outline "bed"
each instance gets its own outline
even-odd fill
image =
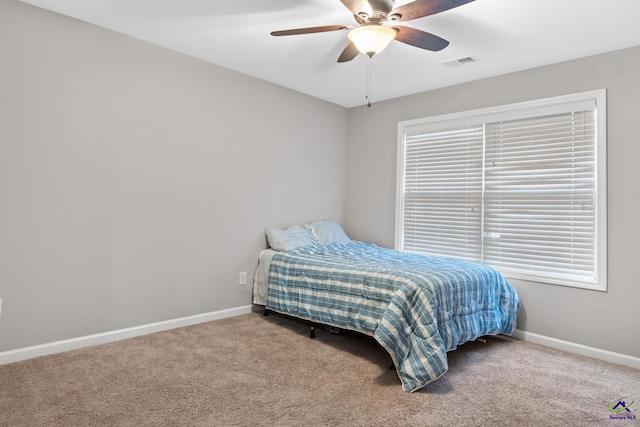
[[[466,342],[488,335],[514,333],[520,301],[515,290],[499,272],[486,265],[458,260],[403,252],[349,239],[337,223],[329,220],[281,229],[265,229],[270,248],[261,252],[254,280],[254,302],[270,310],[332,327],[357,331],[374,337],[390,355],[404,391],[413,392],[441,377],[448,369],[447,352]]]

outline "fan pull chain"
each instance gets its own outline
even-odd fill
[[[370,88],[371,84],[371,79],[370,62],[371,58],[370,57],[367,63],[367,71],[366,92],[366,96],[365,96],[368,102],[367,105],[368,108],[371,108]]]

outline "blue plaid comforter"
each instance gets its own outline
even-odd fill
[[[270,268],[267,307],[272,310],[320,323],[357,331],[373,336],[390,353],[404,391],[415,391],[443,375],[448,369],[446,352],[455,349],[458,345],[485,335],[510,334],[514,332],[520,301],[514,289],[499,272],[485,265],[457,260],[407,253],[379,247],[370,243],[352,241],[346,244],[298,249],[274,255]]]

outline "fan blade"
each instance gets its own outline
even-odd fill
[[[361,13],[365,14],[370,17],[373,13],[372,7],[367,0],[340,0],[353,14],[357,16]]]
[[[455,8],[463,5],[475,0],[416,0],[412,2],[399,7],[390,12],[389,16],[391,20],[400,21],[407,21],[424,17]]]
[[[411,27],[397,26],[398,27],[391,27],[398,32],[397,33],[395,40],[420,48],[432,51],[438,51],[443,49],[449,45],[449,42],[435,35]]]
[[[354,43],[350,42],[340,55],[337,62],[341,63],[350,61],[356,57],[359,53],[359,52]]]
[[[271,32],[271,36],[281,36],[296,35],[314,33],[326,32],[349,29],[354,28],[348,25],[331,25],[329,26],[324,26],[304,28],[276,31]]]

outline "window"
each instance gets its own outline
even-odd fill
[[[601,90],[535,101],[403,122],[399,123],[396,234],[396,249],[470,260],[492,265],[508,277],[606,291],[606,142],[605,91]]]

